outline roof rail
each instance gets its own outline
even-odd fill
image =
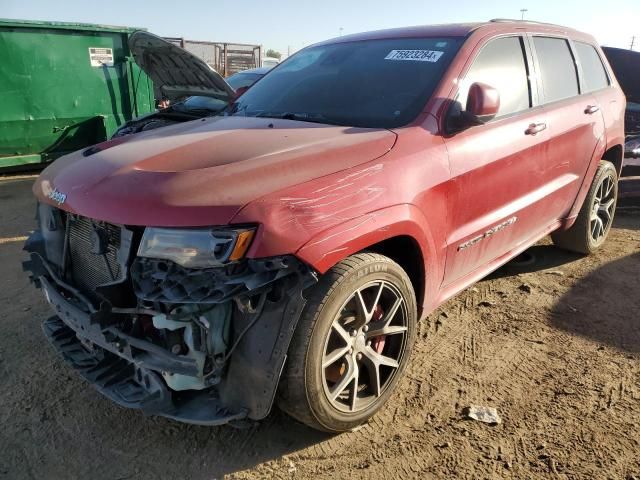
[[[509,22],[522,23],[528,23],[535,24],[552,26],[556,27],[567,28],[556,24],[545,22],[517,19],[499,18],[495,18],[490,20],[490,22],[495,23]]]

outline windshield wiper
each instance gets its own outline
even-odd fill
[[[320,114],[297,113],[289,112],[260,112],[253,116],[260,118],[271,118],[291,120],[301,121],[313,123],[330,123],[326,117]]]
[[[182,110],[180,110],[180,112],[185,113],[203,114],[212,115],[216,114],[220,112],[220,109],[202,108],[186,108]]]

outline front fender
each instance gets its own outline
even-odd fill
[[[445,250],[435,241],[426,218],[416,206],[409,204],[401,204],[368,213],[335,226],[316,235],[298,250],[295,255],[321,273],[325,272],[341,260],[370,246],[384,240],[399,236],[409,236],[415,240],[421,251],[424,264],[425,279],[424,308],[430,310],[430,299],[435,298],[435,293],[441,282],[444,264],[444,256],[436,254]]]

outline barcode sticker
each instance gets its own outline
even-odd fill
[[[431,50],[392,50],[385,58],[385,60],[404,61],[413,61],[430,62],[434,63],[437,62],[444,52]]]

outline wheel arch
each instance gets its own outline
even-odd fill
[[[624,147],[619,142],[615,141],[607,145],[604,144],[604,138],[601,138],[598,145],[595,150],[592,158],[582,179],[582,183],[570,211],[563,221],[560,231],[568,230],[574,223],[582,206],[601,160],[605,160],[613,163],[619,176],[622,168]]]
[[[602,156],[602,160],[606,160],[614,164],[619,177],[621,172],[623,163],[624,149],[623,145],[617,144],[610,147],[606,150]]]
[[[370,213],[343,223],[314,237],[296,252],[296,256],[310,265],[319,272],[323,273],[345,258],[361,251],[372,251],[389,257],[401,266],[407,273],[413,285],[420,316],[429,300],[435,298],[435,292],[442,277],[443,259],[436,251],[436,245],[425,217],[416,206],[408,204],[401,204]]]
[[[368,246],[365,250],[371,252],[378,253],[387,257],[395,262],[406,272],[410,279],[416,295],[416,301],[419,308],[423,305],[425,291],[425,275],[424,256],[417,241],[409,235],[399,235],[381,241],[375,244]]]

